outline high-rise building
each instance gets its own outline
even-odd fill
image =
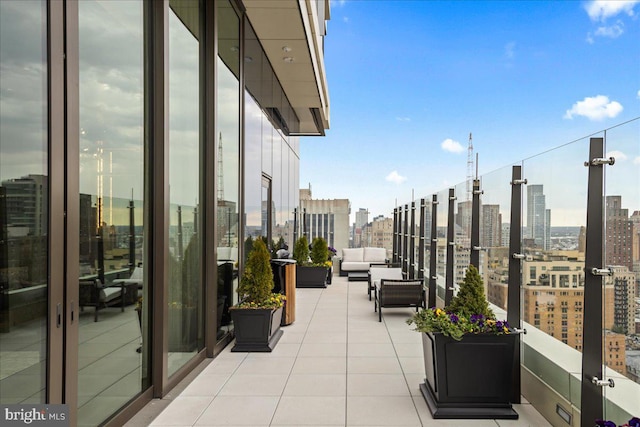
[[[546,210],[546,205],[545,196],[543,192],[543,185],[527,185],[527,223],[528,237],[532,240],[537,248],[546,250],[550,248],[550,210]]]
[[[614,320],[613,327],[615,331],[629,336],[635,332],[635,312],[636,308],[635,303],[636,279],[637,275],[625,266],[609,266],[613,273],[605,279],[608,286],[613,286],[614,291],[613,296],[613,301],[608,300],[605,303],[605,307],[611,307],[611,303],[613,302]]]
[[[326,239],[328,245],[338,250],[349,247],[349,225],[350,203],[348,199],[313,199],[310,189],[300,189],[300,207],[301,217],[300,221],[301,232],[305,234],[310,243],[316,237],[322,237]]]
[[[382,214],[373,218],[373,221],[363,226],[361,240],[362,246],[385,248],[387,252],[387,258],[391,260],[393,247],[393,219],[384,217]]]
[[[622,197],[618,195],[606,196],[605,203],[605,265],[619,265],[628,267],[633,272],[633,223],[629,218],[629,214],[628,209],[622,209]]]
[[[502,217],[500,211],[500,205],[493,204],[481,205],[480,246],[485,248],[502,246]]]

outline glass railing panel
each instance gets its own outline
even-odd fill
[[[421,199],[419,198],[414,201],[415,210],[414,210],[415,218],[414,216],[413,244],[414,246],[413,251],[414,255],[413,270],[413,277],[416,278],[422,277],[421,274],[420,267],[421,263],[419,258],[421,253],[420,247],[424,245],[424,241],[421,237],[423,232],[422,218],[421,213]]]
[[[640,300],[637,290],[640,283],[640,118],[636,120],[606,131],[603,135],[605,139],[605,157],[615,157],[615,164],[604,166],[605,179],[604,228],[604,265],[612,269],[612,276],[604,277],[603,302],[603,355],[606,368],[605,377],[614,378],[615,388],[604,387],[605,403],[605,418],[614,421],[619,425],[629,420],[632,415],[638,416],[638,402],[640,402],[640,338],[637,327],[636,319],[640,317]]]
[[[464,280],[470,262],[471,234],[472,212],[472,192],[473,184],[470,180],[469,182],[460,183],[455,186],[454,219],[455,226],[454,231],[454,282],[455,294]]]
[[[511,195],[511,188],[512,166],[508,166],[481,176],[481,187],[480,223],[480,270],[485,286],[485,291],[489,301],[505,310],[507,309],[508,282],[510,253],[509,246]]]
[[[445,293],[446,267],[447,235],[448,206],[449,196],[449,189],[441,190],[437,195],[438,202],[437,209],[437,234],[436,255],[437,259],[435,275],[436,276],[437,296],[438,301],[436,305],[440,307],[444,305]]]
[[[588,137],[528,159],[523,162],[523,176],[528,182],[523,188],[523,208],[522,251],[526,256],[522,261],[523,303],[523,321],[530,325],[533,333],[523,335],[524,346],[522,360],[525,368],[534,370],[539,355],[530,348],[543,349],[547,358],[568,373],[580,375],[581,365],[584,285],[584,242],[586,219],[587,185],[588,171],[584,164],[589,148]],[[579,397],[573,396],[574,388],[564,379],[561,384],[552,385],[576,407],[580,407]],[[533,341],[540,340],[540,332],[555,339],[546,341],[543,347]]]
[[[424,196],[425,203],[424,216],[421,220],[422,227],[424,227],[424,273],[425,285],[428,285],[431,272],[430,273],[431,253],[431,242],[432,220],[433,210],[432,195]]]

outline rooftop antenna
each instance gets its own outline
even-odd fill
[[[472,186],[474,165],[473,156],[473,152],[472,133],[470,133],[469,136],[468,148],[467,169],[466,191],[467,195],[467,201],[470,201],[472,197]]]

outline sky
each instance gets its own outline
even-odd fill
[[[351,223],[358,208],[368,208],[370,220],[377,215],[391,216],[394,207],[465,182],[467,174],[468,145],[471,132],[479,176],[506,168],[532,157],[530,164],[541,163],[561,169],[562,150],[569,152],[585,178],[588,170],[581,166],[588,155],[588,135],[610,128],[606,150],[617,151],[618,167],[612,174],[611,185],[627,183],[622,203],[634,211],[640,209],[640,48],[640,1],[473,1],[333,0],[325,41],[325,64],[330,100],[330,126],[325,137],[306,137],[301,140],[300,188],[311,186],[314,199],[348,198],[351,203]],[[553,155],[534,157],[581,138],[580,147],[561,148]],[[549,195],[549,199],[563,200],[563,195]],[[629,187],[629,172],[637,185]],[[572,222],[552,220],[555,224]]]

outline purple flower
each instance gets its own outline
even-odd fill
[[[630,419],[628,423],[630,427],[640,427],[640,418],[636,417],[634,417]]]
[[[459,320],[458,316],[452,313],[451,315],[450,313],[450,318],[451,322],[455,324],[456,322],[457,324]]]

